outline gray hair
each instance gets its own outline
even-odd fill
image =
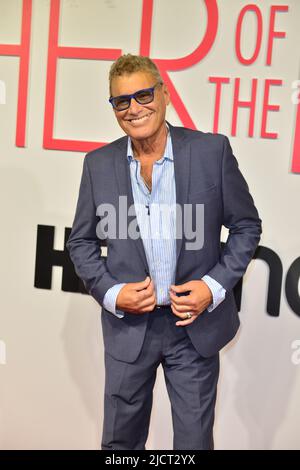
[[[112,65],[110,69],[109,76],[109,82],[110,94],[111,92],[111,88],[112,80],[116,77],[137,72],[147,72],[151,74],[159,83],[163,83],[163,81],[159,71],[156,65],[149,57],[137,55],[128,54],[124,54],[117,59]]]

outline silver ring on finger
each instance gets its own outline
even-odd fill
[[[187,312],[186,315],[186,319],[191,319],[192,317],[192,316],[191,312]]]

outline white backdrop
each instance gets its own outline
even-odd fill
[[[294,134],[297,105],[292,103],[292,83],[299,78],[300,4],[299,0],[217,0],[219,19],[217,34],[213,46],[202,61],[179,71],[170,72],[169,76],[197,128],[206,131],[213,131],[216,86],[209,82],[209,77],[227,77],[231,81],[222,88],[219,132],[228,135],[262,218],[264,230],[261,245],[275,251],[283,263],[283,276],[280,315],[274,318],[266,313],[266,305],[269,271],[267,264],[260,260],[252,261],[244,280],[241,314],[242,327],[236,339],[223,352],[215,428],[216,449],[299,449],[300,353],[292,348],[300,345],[300,319],[287,302],[284,288],[287,271],[294,260],[300,256],[299,231],[299,197],[300,175],[291,171]],[[63,250],[65,227],[72,226],[84,152],[44,149],[43,136],[50,9],[50,0],[33,0],[32,8],[26,141],[24,148],[15,145],[18,92],[19,61],[17,57],[0,55],[0,212],[2,221],[0,235],[1,256],[0,269],[0,449],[96,449],[100,447],[103,410],[103,350],[100,320],[101,309],[91,297],[77,293],[65,292],[61,289],[62,268],[54,266],[51,290],[34,287],[37,232],[37,225],[55,226],[54,249]],[[111,61],[64,59],[58,61],[54,125],[54,138],[108,142],[122,135],[108,104],[107,76]],[[59,45],[120,49],[124,52],[139,53],[143,0],[61,0]],[[207,16],[204,0],[154,0],[150,57],[174,59],[188,55],[197,47],[206,30]],[[261,48],[256,61],[247,66],[240,63],[235,52],[235,32],[240,11],[250,3],[257,5],[262,14],[263,23]],[[159,369],[155,392],[148,449],[172,449],[171,413],[162,374]],[[0,0],[0,44],[19,44],[20,40],[22,0]],[[236,137],[231,135],[232,114],[235,78],[241,78],[240,100],[250,99],[252,78],[258,78],[253,138],[248,136],[249,109],[239,109]],[[282,86],[271,86],[269,102],[280,106],[278,112],[268,112],[268,131],[278,133],[278,139],[261,138],[261,127],[265,79],[282,80]],[[284,4],[289,10],[276,13],[275,30],[286,32],[286,37],[274,38],[272,64],[266,65],[270,7]],[[246,58],[251,57],[255,46],[256,30],[255,15],[250,12],[244,19],[241,48]],[[171,105],[168,110],[168,120],[175,125],[182,125],[182,119]]]

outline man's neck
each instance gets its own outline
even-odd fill
[[[140,140],[131,139],[132,145],[132,149],[134,153],[135,158],[147,158],[151,159],[152,158],[159,159],[163,155],[166,145],[167,136],[168,132],[168,129],[166,125],[161,127],[156,135],[152,136],[148,139]]]

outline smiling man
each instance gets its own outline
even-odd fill
[[[152,394],[158,366],[162,365],[172,409],[175,450],[213,449],[213,428],[219,366],[219,350],[229,342],[237,332],[239,321],[232,290],[247,268],[260,238],[261,223],[246,183],[239,169],[226,136],[175,127],[165,121],[166,109],[170,101],[169,92],[156,66],[149,58],[127,54],[119,58],[112,66],[110,72],[110,102],[116,118],[126,136],[86,155],[75,217],[70,237],[67,245],[77,273],[90,293],[102,307],[102,322],[105,351],[105,368],[106,376],[102,449],[138,450],[146,447],[152,404]],[[118,230],[111,230],[106,237],[107,257],[102,256],[98,229],[102,219],[101,207],[114,207],[116,224],[129,228],[135,221],[139,236],[120,236]],[[198,205],[204,208],[204,223],[195,230],[203,232],[203,243],[199,249],[188,244],[185,223],[196,217]],[[225,247],[221,250],[220,235],[222,224],[230,230]],[[160,207],[176,208],[166,217]],[[125,197],[128,205],[125,211],[120,199]]]

